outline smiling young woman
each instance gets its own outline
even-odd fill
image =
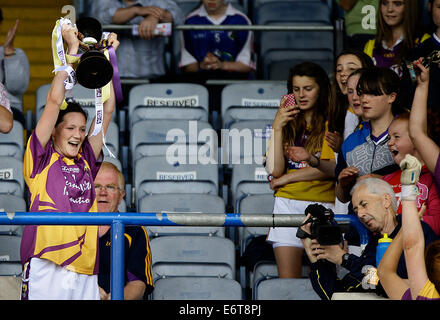
[[[66,70],[56,72],[51,85],[43,112],[28,142],[24,157],[23,170],[24,178],[29,190],[30,212],[98,212],[97,204],[93,182],[103,159],[102,149],[103,143],[102,132],[93,136],[94,124],[90,128],[90,135],[86,138],[86,114],[79,104],[69,101],[66,108],[61,110],[65,95],[64,81],[69,77]],[[97,279],[98,265],[97,260],[98,226],[35,226],[27,225],[24,229],[21,246],[21,257],[27,277],[23,281],[23,292],[22,299],[65,299],[69,300],[84,299],[100,299]],[[79,45],[78,30],[69,23],[62,26],[62,36],[68,47],[68,54],[77,54]],[[107,131],[115,105],[115,97],[112,85],[110,81],[110,96],[103,104],[103,113],[102,130]],[[119,43],[115,34],[111,33],[108,39],[109,43],[116,49]],[[75,281],[75,286],[69,285],[70,281]]]
[[[294,93],[297,105],[291,106],[286,106],[286,98],[282,99],[279,108],[272,125],[272,132],[266,156],[266,171],[271,175],[270,188],[274,190],[275,202],[273,210],[275,214],[303,213],[308,205],[317,202],[333,210],[335,197],[334,190],[334,183],[330,175],[316,168],[316,162],[334,161],[334,155],[324,138],[327,126],[326,119],[329,109],[330,82],[327,74],[319,65],[309,62],[305,62],[295,66],[290,70],[287,83],[288,93]],[[302,274],[302,265],[303,245],[300,239],[296,237],[296,228],[283,227],[279,228],[270,228],[267,240],[272,244],[280,278],[300,278]],[[294,150],[301,151],[310,160],[294,159],[289,153]]]

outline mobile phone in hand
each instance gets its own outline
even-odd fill
[[[286,96],[286,100],[284,106],[285,108],[292,106],[297,107],[297,105],[295,97],[293,93],[291,94],[287,94],[282,96],[282,98],[285,98]]]

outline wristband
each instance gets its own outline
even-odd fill
[[[402,185],[401,188],[401,199],[403,200],[407,200],[412,201],[416,200],[417,196],[419,195],[419,191],[417,185],[413,184],[415,185]]]

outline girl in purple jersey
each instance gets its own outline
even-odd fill
[[[69,102],[66,108],[60,109],[64,102],[65,92],[64,82],[68,77],[69,69],[56,72],[51,85],[44,110],[29,140],[25,153],[23,169],[24,178],[29,189],[30,211],[37,212],[97,212],[93,181],[101,165],[103,140],[102,133],[86,137],[86,114],[78,104]],[[65,299],[69,300],[84,299],[100,299],[97,281],[97,226],[37,226],[27,225],[24,231],[21,244],[21,258],[24,269],[23,274],[22,299]],[[76,55],[79,47],[78,30],[69,23],[62,26],[62,36],[68,48],[67,55]],[[107,131],[114,110],[115,100],[113,88],[110,83],[110,96],[103,104],[102,130]],[[108,39],[110,44],[116,49],[119,44],[116,34],[111,34]],[[90,134],[94,129],[94,124],[91,125]]]

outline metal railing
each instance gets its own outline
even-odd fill
[[[247,31],[245,30],[254,31],[333,31],[336,29],[331,25],[194,25],[186,24],[184,25],[174,25],[173,30],[183,31],[184,30],[204,30],[223,31],[228,30]],[[107,24],[102,26],[103,30],[132,30],[132,28],[139,25],[124,24],[126,25],[112,24]]]
[[[189,213],[135,213],[131,212],[107,213],[65,213],[43,212],[18,212],[12,213],[0,212],[0,225],[111,225],[111,300],[124,300],[124,235],[125,225],[158,226],[212,226],[235,227],[298,227],[304,220],[304,214],[251,214],[221,213],[217,214]],[[339,224],[349,223],[359,232],[361,247],[365,247],[369,240],[368,232],[355,215],[336,214],[335,219]]]

